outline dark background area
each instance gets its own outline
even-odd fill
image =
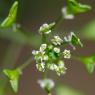
[[[6,36],[5,38],[4,34],[1,33],[0,36],[0,72],[1,76],[0,80],[3,80],[2,77],[3,76],[2,71],[3,68],[9,68],[18,66],[24,63],[31,54],[32,48],[33,50],[35,46],[32,45],[32,42],[36,43],[39,39],[33,34],[37,34],[37,31],[42,24],[46,22],[49,23],[54,21],[60,16],[61,12],[61,8],[66,5],[66,0],[19,0],[19,7],[17,19],[17,22],[21,24],[21,25],[24,30],[24,34],[26,34],[30,33],[36,37],[36,39],[30,39],[31,44],[27,43],[22,44],[17,41],[12,41],[12,38],[11,40]],[[84,66],[84,65],[77,61],[71,60],[67,61],[66,59],[66,65],[68,69],[66,75],[59,77],[54,73],[52,72],[51,71],[49,76],[55,80],[57,82],[55,83],[62,82],[63,85],[68,85],[85,93],[85,95],[94,95],[95,93],[95,74],[90,75],[86,70]],[[5,91],[8,93],[4,95],[45,95],[47,94],[41,89],[37,83],[37,79],[41,79],[43,73],[37,71],[37,70],[35,67],[35,62],[34,62],[31,64],[25,69],[24,70],[23,74],[20,79],[19,92],[16,94],[10,89],[10,84],[6,82]],[[88,4],[92,6],[92,10],[89,12],[82,14],[76,16],[74,20],[68,20],[63,21],[57,29],[58,34],[62,34],[67,33],[74,30],[79,35],[82,33],[80,32],[83,27],[91,21],[95,19],[95,0],[77,0],[81,2],[81,3],[85,3]],[[83,48],[77,48],[77,50],[73,52],[80,55],[90,55],[94,53],[95,53],[95,42],[94,40],[86,39],[82,39],[84,46]],[[9,10],[14,0],[0,0],[0,21],[4,21],[3,20],[6,16],[8,14],[8,10]],[[19,35],[15,38],[18,39]],[[14,35],[13,40],[15,36],[16,35]],[[10,32],[9,29],[8,32]]]

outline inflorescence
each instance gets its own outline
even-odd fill
[[[34,55],[36,63],[36,68],[40,71],[45,72],[45,70],[51,70],[56,72],[58,76],[59,75],[60,76],[61,74],[65,74],[66,73],[66,69],[67,69],[65,66],[63,59],[62,61],[63,57],[65,59],[70,59],[71,57],[71,55],[70,50],[67,49],[61,50],[61,46],[65,44],[66,43],[67,43],[73,46],[78,45],[82,46],[82,44],[79,38],[72,32],[71,33],[68,37],[64,37],[62,40],[58,35],[53,37],[50,41],[50,43],[44,42],[46,43],[42,43],[39,49],[40,50],[33,50],[32,53]],[[42,25],[39,30],[39,32],[42,36],[43,34],[45,35],[49,35],[47,34],[51,33],[53,26],[54,28],[55,23],[47,24],[46,23]]]

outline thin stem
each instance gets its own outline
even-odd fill
[[[54,33],[56,33],[57,28],[58,28],[61,23],[62,23],[63,19],[62,15],[61,15],[56,19],[55,23],[56,21],[56,23],[52,30],[55,31]]]
[[[48,78],[47,77],[48,70],[46,69],[44,73],[44,79]]]
[[[29,59],[23,64],[18,68],[21,70],[22,70],[28,66],[33,60],[32,56],[31,58],[30,56]]]
[[[42,43],[46,43],[46,35],[44,34],[42,34]],[[44,73],[44,79],[47,78],[47,68]]]
[[[42,43],[46,43],[46,35],[44,34],[42,34]]]

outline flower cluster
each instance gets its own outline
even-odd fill
[[[59,60],[57,64],[57,65],[53,63],[48,65],[50,70],[52,70],[56,71],[57,75],[61,76],[59,75],[64,74],[66,73],[66,69],[67,69],[65,66],[63,61],[61,60]]]
[[[60,45],[64,42],[63,41],[59,36],[54,36],[53,40],[52,38],[51,40],[54,45]]]
[[[46,23],[41,26],[39,30],[39,33],[42,34],[49,34],[50,33],[52,28],[54,27],[55,23],[55,22],[48,24]]]
[[[45,51],[47,47],[47,44],[42,44],[40,47],[39,51],[37,51],[33,50],[32,53],[34,56],[35,54],[35,59],[38,64],[36,64],[36,66],[39,71],[43,71],[44,73],[45,67],[45,63],[44,62],[48,60],[48,56],[46,55]]]
[[[70,50],[66,50],[66,48],[63,52],[64,58],[70,59],[71,57]]]
[[[62,39],[57,35],[55,36],[51,39],[50,40],[48,44],[47,45],[47,41],[42,44],[41,45],[39,49],[40,50],[33,50],[32,53],[34,55],[36,62],[36,67],[38,70],[43,72],[48,69],[56,72],[58,76],[59,75],[60,76],[61,74],[65,74],[66,72],[67,67],[66,69],[64,62],[62,59],[62,58],[69,59],[71,58],[71,55],[70,50],[67,49],[61,50],[60,46],[64,45],[64,43],[65,43],[69,44],[73,46],[78,45],[82,46],[82,44],[79,38],[72,32],[71,33],[69,36],[65,37]],[[52,23],[50,24],[44,24],[40,27],[39,31],[41,35],[42,34],[46,35],[50,33],[52,28],[55,24],[56,23]],[[42,36],[43,38],[43,35]]]
[[[60,58],[63,54],[64,58],[70,58],[71,55],[69,50],[64,50],[62,54],[60,48],[51,44],[50,45],[44,44],[42,44],[39,49],[38,51],[34,50],[33,49],[32,54],[35,56],[36,64],[37,62],[36,67],[38,70],[43,72],[47,69],[54,71],[59,75],[64,74],[65,74],[66,70],[66,68],[64,64],[64,63]]]

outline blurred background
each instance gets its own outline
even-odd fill
[[[43,74],[43,73],[37,71],[35,67],[35,61],[24,69],[23,74],[20,79],[19,86],[19,92],[15,94],[12,90],[8,81],[4,76],[2,72],[3,68],[13,68],[18,66],[24,63],[28,58],[28,57],[32,55],[31,53],[33,49],[38,47],[41,43],[41,39],[38,33],[38,30],[40,26],[44,23],[49,23],[54,21],[61,15],[61,11],[62,7],[66,5],[66,0],[18,0],[19,2],[19,6],[17,18],[17,23],[21,24],[22,30],[18,32],[13,32],[11,28],[6,30],[2,29],[0,29],[0,95],[47,95],[39,86],[37,83],[37,79],[41,79]],[[53,92],[53,95],[94,95],[95,93],[95,74],[91,74],[91,75],[87,72],[84,65],[79,62],[74,60],[71,60],[67,61],[66,59],[66,66],[68,69],[66,75],[59,77],[53,72],[50,72],[49,75],[50,78],[53,78],[56,83],[57,86],[55,88]],[[67,34],[72,31],[75,31],[76,34],[80,36],[84,45],[83,49],[79,47],[74,53],[78,55],[90,55],[95,54],[95,0],[77,0],[82,3],[91,5],[93,9],[89,12],[83,14],[77,15],[76,15],[74,20],[67,20],[60,22],[60,25],[58,25],[55,32],[59,34],[59,35],[63,35]],[[2,22],[7,15],[10,8],[14,1],[15,0],[0,0],[0,22]]]

